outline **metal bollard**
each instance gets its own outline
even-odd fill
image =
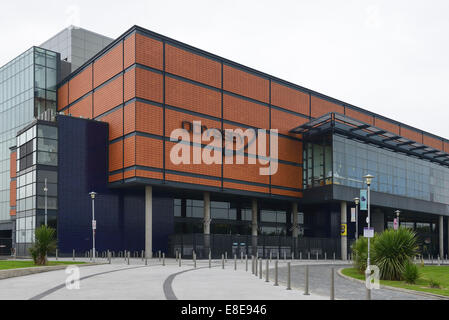
[[[257,278],[258,274],[258,260],[257,255],[254,262],[255,270],[255,275]]]
[[[227,252],[225,252],[225,261],[227,264]]]
[[[291,264],[289,261],[287,264],[288,269],[287,278],[287,288],[285,289],[290,290],[291,290]]]
[[[225,265],[224,255],[222,253],[222,269],[224,269]]]
[[[161,250],[159,250],[158,253],[158,258],[160,262],[161,260]]]
[[[129,266],[130,262],[130,251],[128,251],[127,263]]]
[[[209,249],[208,261],[209,259],[209,268],[211,268],[211,252]]]
[[[300,260],[302,260],[302,252],[300,252]]]
[[[275,263],[275,281],[274,286],[278,286],[279,285],[278,282],[278,260],[276,260]]]
[[[165,266],[165,253],[166,252],[162,253],[162,265]]]
[[[111,264],[112,260],[112,253],[108,250],[108,251],[109,264]]]
[[[263,262],[261,257],[259,260],[259,279],[262,279],[263,270],[262,268],[262,264]]]
[[[336,255],[334,251],[333,255],[333,259],[335,262],[336,258]]]
[[[291,255],[291,260],[294,260],[294,252],[292,252]]]
[[[335,300],[335,294],[334,277],[334,268],[331,268],[331,278],[330,295],[330,300]]]
[[[181,267],[181,263],[182,259],[181,254],[180,252],[178,257],[179,267]]]
[[[272,252],[270,249],[270,256],[269,259],[271,263],[272,260]]]
[[[252,273],[254,276],[255,271],[254,273],[255,270],[254,269],[254,257],[255,256],[251,255],[251,261]]]
[[[284,249],[284,262],[286,259],[286,251]]]
[[[143,249],[141,252],[141,257],[143,261],[145,258],[145,252]]]
[[[269,261],[267,258],[266,263],[266,278],[265,282],[269,282]]]
[[[438,254],[438,261],[437,259],[438,263],[437,261],[439,267],[440,265],[440,256]]]
[[[234,256],[234,270],[237,270],[237,257],[235,253]]]
[[[255,256],[251,255],[251,274],[254,274],[255,273],[254,266],[254,257]]]
[[[310,260],[310,250],[308,253],[308,260]]]
[[[243,262],[243,251],[241,251],[240,254],[241,257],[240,258],[241,262]]]
[[[309,271],[308,266],[305,266],[305,290],[304,295],[309,295]]]
[[[75,261],[75,249],[72,250],[73,261]]]
[[[366,300],[371,300],[371,289],[368,289],[367,287],[366,292]]]
[[[144,258],[145,264],[146,265],[148,265],[148,261],[147,257]]]
[[[194,268],[196,268],[197,267],[196,262],[196,254],[194,250],[193,252],[193,256]]]
[[[324,256],[324,260],[327,260],[327,252],[325,252]]]
[[[56,256],[56,260],[58,260],[58,249],[56,249],[55,254]]]
[[[248,258],[246,254],[245,256],[245,270],[247,273],[248,269]]]
[[[318,252],[316,252],[316,259],[318,262]]]

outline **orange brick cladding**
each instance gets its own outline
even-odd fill
[[[61,86],[58,90],[58,109],[77,117],[93,118],[109,123],[109,139],[115,141],[109,145],[109,182],[138,177],[153,179],[163,179],[164,173],[139,169],[135,166],[155,168],[159,171],[164,168],[164,154],[166,171],[165,178],[170,181],[216,187],[221,187],[223,178],[223,188],[265,193],[290,197],[301,197],[302,193],[288,188],[301,189],[302,167],[293,165],[302,163],[302,142],[281,136],[302,137],[288,133],[291,129],[329,112],[338,112],[388,131],[399,134],[438,149],[449,152],[449,142],[397,124],[382,117],[377,117],[357,108],[347,107],[331,99],[276,79],[269,80],[270,76],[248,70],[232,63],[171,41],[159,39],[157,35],[145,35],[136,29]],[[199,120],[209,128],[236,128],[240,125],[268,129],[279,129],[279,159],[290,163],[279,163],[279,171],[270,178],[259,174],[260,164],[249,166],[247,157],[243,165],[223,165],[223,177],[221,165],[193,165],[175,166],[170,162],[169,153],[174,143],[167,141],[163,150],[164,141],[157,139],[163,136],[169,137],[172,131],[181,127],[183,121]],[[113,171],[129,168],[119,173]],[[234,182],[226,179],[237,180],[243,183]]]
[[[97,117],[102,114],[114,108],[123,103],[123,76],[120,76],[115,79],[109,82],[94,92],[94,117]]]
[[[215,60],[209,59],[193,53],[186,51],[170,45],[166,45],[166,71],[189,79],[207,84],[219,88],[221,85],[221,64]]]
[[[271,94],[272,104],[289,110],[309,116],[310,115],[309,104],[309,95],[305,93],[274,82],[271,82]]]
[[[311,99],[311,116],[315,118],[323,115],[330,112],[337,112],[343,114],[344,114],[344,107],[340,105],[331,102],[314,96],[312,96]]]
[[[269,81],[266,79],[238,69],[229,66],[224,64],[223,69],[223,88],[228,91],[261,101],[267,103],[269,102]]]
[[[143,65],[157,69],[162,70],[163,68],[163,46],[162,42],[142,35],[140,34],[136,34],[136,62]]]
[[[256,103],[251,102],[237,97],[226,94],[224,94],[223,99],[223,115],[224,119],[225,119],[263,129],[269,129],[269,111],[268,106],[263,105]]]
[[[166,104],[210,115],[217,117],[221,117],[221,96],[220,92],[179,80],[170,77],[166,77]]]
[[[17,152],[15,151],[10,153],[10,178],[16,178],[16,170],[17,166],[16,164],[17,156]]]
[[[117,74],[123,70],[123,43],[121,42],[114,47],[97,60],[95,61],[94,66],[94,86],[97,87]]]
[[[81,73],[71,80],[69,82],[69,103],[71,103],[78,99],[87,93],[92,90],[92,65],[84,69]]]

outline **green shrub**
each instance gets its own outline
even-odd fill
[[[380,278],[384,280],[401,280],[402,275],[405,271],[405,267],[418,252],[418,246],[415,232],[406,228],[399,228],[398,230],[388,229],[381,234],[378,235],[372,247],[372,262],[380,268]]]
[[[406,263],[402,276],[403,280],[410,284],[415,284],[416,282],[420,277],[420,272],[418,266],[411,261],[407,262],[409,263]]]
[[[440,282],[434,279],[430,279],[429,281],[429,285],[431,288],[435,288],[440,289],[441,287],[441,286]]]
[[[47,253],[52,251],[56,249],[57,242],[55,238],[56,230],[47,226],[43,225],[35,230],[35,242],[29,250],[35,264],[38,265],[47,265]]]
[[[353,243],[351,249],[352,247],[353,257],[353,264],[356,269],[361,273],[364,273],[366,269],[367,259],[367,253],[368,239],[363,237],[359,237],[358,240]]]

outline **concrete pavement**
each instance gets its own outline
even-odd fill
[[[67,275],[64,270],[52,271],[44,273],[0,280],[0,299],[31,299],[35,300],[48,299],[81,299],[85,300],[102,299],[179,299],[210,300],[214,299],[225,300],[261,300],[328,299],[328,297],[317,295],[305,296],[300,292],[293,290],[286,290],[285,286],[274,287],[272,283],[267,283],[251,274],[251,268],[246,273],[244,262],[239,262],[237,272],[233,268],[233,262],[228,261],[223,271],[221,267],[221,261],[214,261],[210,270],[207,261],[198,261],[196,270],[191,261],[183,260],[181,268],[174,259],[166,259],[166,266],[162,266],[156,257],[149,261],[147,266],[141,259],[130,259],[130,265],[126,265],[124,258],[115,258],[112,264],[80,267],[80,290],[68,290],[65,285]]]
[[[158,258],[148,259],[148,266],[141,258],[131,258],[129,266],[124,258],[114,258],[110,264],[80,267],[80,290],[68,290],[65,285],[68,274],[61,270],[0,280],[0,300],[11,299],[73,299],[77,300],[108,299],[140,299],[163,300],[167,299],[218,300],[304,300],[329,299],[330,289],[330,268],[334,266],[335,270],[348,265],[347,262],[331,261],[296,260],[292,262],[292,290],[286,290],[286,260],[279,260],[279,286],[274,286],[274,260],[270,264],[270,282],[265,282],[266,262],[263,262],[263,280],[251,273],[251,261],[248,261],[248,271],[245,271],[245,262],[238,260],[236,272],[234,268],[234,260],[228,260],[223,270],[220,260],[212,260],[212,268],[208,268],[208,261],[197,261],[197,266],[195,270],[192,260],[182,260],[182,266],[174,259],[166,259],[166,267]],[[342,278],[335,273],[335,283],[336,299],[365,299],[365,289],[363,284]],[[429,297],[383,289],[372,291],[372,299],[431,299]],[[309,264],[310,286],[310,296],[304,296],[304,267]],[[90,262],[90,260],[77,258],[78,261]],[[60,258],[59,260],[71,261],[71,258]],[[96,262],[106,262],[106,259],[97,259]]]

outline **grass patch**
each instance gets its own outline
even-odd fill
[[[426,266],[422,267],[419,267],[419,269],[421,276],[416,282],[416,284],[409,284],[404,281],[400,281],[380,280],[380,284],[383,285],[430,293],[442,295],[449,296],[449,266]],[[357,269],[353,268],[346,268],[342,270],[342,274],[357,279],[365,281],[365,276],[358,271]],[[431,288],[431,284],[436,281],[440,286],[440,288]]]
[[[35,265],[33,261],[31,260],[20,261],[18,260],[0,260],[0,270],[12,269],[21,268],[35,267],[39,267],[39,265]],[[49,261],[47,265],[47,266],[62,265],[64,265],[83,264],[84,262],[59,261],[58,261]]]

